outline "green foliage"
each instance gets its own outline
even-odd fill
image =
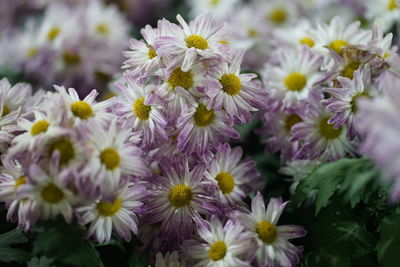
[[[84,230],[76,224],[68,224],[61,219],[54,221],[48,221],[40,222],[33,230],[34,235],[33,246],[33,254],[38,256],[43,255],[47,257],[56,259],[58,263],[76,266],[103,266],[103,264],[98,253],[94,248],[93,244],[88,240],[84,238]]]
[[[327,206],[332,196],[336,193],[340,194],[345,202],[348,202],[353,209],[360,201],[367,202],[371,195],[375,193],[381,186],[379,182],[379,171],[374,167],[370,159],[366,158],[352,159],[345,158],[338,161],[324,164],[318,167],[299,183],[292,200],[294,205],[298,207],[311,195],[315,193],[315,201],[316,215],[323,208]]]
[[[392,267],[399,266],[399,259],[396,257],[399,257],[400,245],[400,213],[398,210],[397,213],[390,216],[384,218],[381,223],[380,228],[381,232],[380,235],[380,239],[377,245],[377,250],[378,258],[381,263],[383,267]]]
[[[39,258],[38,257],[34,257],[27,263],[27,267],[54,267],[56,266],[51,263],[53,263],[53,259],[48,258],[44,256],[43,256]]]
[[[11,245],[17,245],[25,243],[29,240],[28,239],[23,232],[19,229],[14,229],[14,230],[4,233],[0,235],[0,261],[8,263],[13,262],[23,263],[27,261],[30,257],[29,253],[22,249],[18,248],[11,247]]]

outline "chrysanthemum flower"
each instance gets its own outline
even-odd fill
[[[299,51],[294,49],[280,50],[277,55],[278,66],[274,66],[266,65],[263,72],[263,77],[266,88],[271,88],[270,96],[272,99],[282,101],[285,107],[295,104],[299,100],[307,98],[310,90],[320,81],[325,77],[320,71],[322,64],[323,58],[314,53],[307,47],[302,47]]]
[[[243,200],[250,191],[262,190],[263,184],[259,179],[259,174],[256,172],[255,167],[256,163],[248,159],[241,161],[243,151],[242,151],[241,147],[230,148],[229,144],[225,144],[217,147],[217,152],[207,167],[207,171],[205,172],[205,176],[211,184],[218,186],[217,195],[223,205],[229,204],[234,205],[235,203],[244,204]]]
[[[337,128],[345,124],[348,128],[350,138],[354,138],[356,136],[357,130],[356,124],[358,123],[357,117],[358,107],[357,103],[360,98],[367,97],[374,97],[377,93],[377,88],[372,84],[371,77],[370,68],[368,65],[363,68],[355,72],[355,77],[351,80],[345,77],[339,77],[337,78],[340,83],[340,87],[334,88],[324,88],[324,91],[330,94],[331,98],[322,101],[334,115],[329,119],[328,123],[332,123]]]
[[[171,161],[164,158],[160,163],[161,175],[157,182],[149,193],[147,208],[148,212],[147,223],[153,224],[161,221],[161,234],[167,239],[180,241],[191,237],[194,229],[194,218],[203,215],[207,214],[210,212],[215,213],[219,211],[214,205],[213,200],[207,191],[207,184],[204,179],[204,165],[198,165],[192,169],[189,169],[189,165],[187,159],[179,158],[175,158]]]
[[[302,45],[305,45],[311,48],[315,46],[315,42],[310,36],[311,25],[309,21],[304,19],[302,20],[301,20],[292,27],[288,28],[278,29],[275,32],[276,37],[280,40],[284,41],[287,44],[293,47],[298,47]]]
[[[92,203],[76,208],[82,224],[90,224],[88,231],[88,236],[93,236],[96,241],[103,243],[110,241],[113,230],[119,237],[127,241],[131,239],[132,233],[137,234],[138,232],[138,219],[137,214],[140,210],[143,204],[142,200],[146,194],[146,190],[144,186],[140,185],[135,185],[131,183],[125,183],[115,190],[113,200],[109,200],[99,199]]]
[[[126,125],[119,125],[116,119],[111,121],[107,130],[97,123],[91,123],[86,136],[91,142],[92,155],[82,172],[82,176],[89,176],[94,185],[100,188],[104,198],[113,198],[113,194],[118,188],[122,175],[132,175],[141,177],[149,175],[149,170],[147,165],[142,157],[142,151],[128,140],[131,136],[131,130]]]
[[[124,119],[130,122],[134,131],[142,131],[143,134],[142,139],[144,144],[150,149],[162,141],[164,141],[168,138],[165,129],[167,122],[162,111],[163,103],[161,102],[156,94],[157,87],[151,84],[147,85],[138,84],[134,77],[129,74],[125,74],[124,77],[123,82],[118,84],[117,86],[121,94],[115,112]]]
[[[313,159],[318,158],[323,161],[337,160],[343,157],[348,153],[353,153],[353,146],[347,138],[347,128],[344,124],[338,128],[328,122],[333,114],[320,102],[323,98],[323,92],[318,88],[310,92],[309,102],[303,121],[293,126],[292,131],[293,136],[292,141],[301,141],[303,145],[300,148],[296,153],[295,158],[298,159]]]
[[[270,25],[274,27],[285,27],[291,25],[295,21],[298,16],[298,12],[297,7],[295,1],[290,0],[286,1],[274,0],[269,1],[258,1],[257,4],[259,4],[263,14],[265,14],[265,22]]]
[[[206,81],[206,94],[211,98],[207,108],[213,107],[217,109],[223,108],[228,114],[243,123],[249,122],[251,118],[251,112],[258,111],[259,108],[265,107],[266,93],[261,87],[260,82],[254,79],[258,76],[250,73],[244,74],[240,74],[240,66],[243,59],[244,51],[240,51],[233,59],[231,64],[224,62],[218,65],[218,68],[209,75],[213,78]]]
[[[185,21],[179,14],[176,18],[183,28],[179,31],[175,31],[173,36],[160,37],[155,43],[154,47],[158,55],[163,56],[177,56],[184,55],[184,59],[181,68],[182,72],[187,72],[191,67],[195,60],[199,57],[203,59],[220,59],[228,55],[228,47],[220,41],[226,36],[225,23],[218,26],[213,25],[211,14],[199,16],[188,24]]]
[[[400,3],[396,0],[367,0],[365,4],[366,4],[366,17],[369,19],[379,18],[382,22],[383,29],[386,31],[392,27],[395,22],[398,22],[398,18],[400,17]]]
[[[288,239],[303,237],[306,233],[303,227],[295,225],[285,225],[277,226],[277,222],[288,202],[283,202],[281,198],[271,198],[266,210],[263,196],[258,192],[257,196],[252,200],[251,207],[252,213],[236,212],[237,218],[248,229],[256,240],[257,244],[256,259],[258,266],[293,266],[297,264],[302,253],[302,247],[297,247],[290,243]]]
[[[178,251],[173,251],[171,252],[167,252],[163,257],[162,253],[158,252],[156,255],[155,267],[185,267],[184,262],[181,258]]]
[[[364,45],[371,41],[372,36],[372,32],[369,30],[361,30],[359,21],[354,22],[347,26],[344,21],[341,17],[337,16],[331,20],[329,25],[323,22],[321,22],[317,25],[317,29],[311,30],[310,34],[315,43],[315,49],[319,50],[322,54],[326,55],[330,54],[328,48],[334,51],[341,56],[342,52],[342,48],[348,45]]]
[[[178,142],[178,150],[190,153],[195,152],[199,154],[203,154],[209,146],[217,145],[219,143],[227,137],[239,139],[240,135],[236,130],[232,128],[230,120],[226,112],[224,111],[217,111],[212,108],[207,108],[207,104],[201,102],[199,103],[193,103],[184,114],[179,117],[177,127],[179,131],[179,134],[177,138]]]
[[[203,221],[197,225],[197,232],[201,240],[188,240],[183,243],[183,252],[190,257],[194,266],[220,267],[227,266],[249,266],[249,263],[246,258],[252,247],[250,233],[244,231],[244,226],[229,219],[223,226],[217,216],[213,215],[210,221]]]
[[[203,1],[189,0],[187,1],[190,6],[191,10],[190,11],[192,17],[195,17],[199,15],[208,13],[212,14],[214,18],[219,20],[223,20],[230,14],[232,10],[239,1],[237,0],[217,0]]]
[[[68,91],[62,86],[53,86],[61,96],[67,110],[68,118],[73,125],[88,121],[88,120],[93,119],[102,123],[105,125],[113,118],[112,114],[110,113],[110,109],[114,103],[114,99],[113,98],[99,102],[94,101],[98,95],[97,90],[93,90],[81,101],[75,89],[69,87]]]

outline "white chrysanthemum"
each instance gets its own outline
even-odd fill
[[[388,31],[392,27],[394,23],[398,22],[400,17],[400,3],[395,0],[366,0],[366,17],[372,20],[376,18],[380,19],[382,23],[384,31]]]
[[[266,23],[275,27],[284,27],[288,26],[293,25],[298,17],[298,12],[297,8],[296,1],[290,0],[284,0],[286,1],[279,0],[275,0],[265,1],[261,0],[256,3],[260,5],[260,9],[265,15],[265,21]]]
[[[230,14],[232,10],[239,1],[240,0],[188,0],[190,7],[191,8],[190,13],[193,18],[199,15],[203,14],[210,13],[217,19],[221,21],[225,18]]]

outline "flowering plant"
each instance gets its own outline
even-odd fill
[[[142,11],[150,18],[160,15],[166,17],[142,26],[144,15],[131,12],[131,7],[142,3],[134,0],[104,1],[36,0],[24,5],[17,0],[0,11],[0,122],[0,195],[1,207],[0,262],[13,265],[25,263],[29,266],[163,266],[171,267],[180,266],[396,266],[396,252],[400,243],[400,173],[398,165],[400,152],[400,125],[396,115],[400,109],[400,56],[398,52],[400,2],[395,0],[241,1],[148,1]]]

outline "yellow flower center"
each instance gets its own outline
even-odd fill
[[[302,120],[301,117],[296,114],[291,114],[287,116],[285,120],[285,128],[287,132],[290,132],[291,128],[296,124],[303,121]]]
[[[35,47],[32,47],[28,49],[27,51],[27,55],[30,59],[31,58],[36,55],[38,51]]]
[[[199,104],[194,115],[194,121],[197,127],[204,127],[210,125],[213,121],[215,117],[214,110],[212,109],[208,110],[204,104]]]
[[[270,13],[269,13],[268,17],[271,22],[275,24],[282,24],[286,22],[288,14],[287,13],[283,8],[276,8]]]
[[[78,117],[83,120],[85,120],[93,116],[93,110],[91,106],[91,105],[86,102],[82,101],[77,101],[71,104],[71,110],[74,116]]]
[[[135,115],[141,120],[148,120],[150,113],[151,110],[151,106],[149,105],[145,105],[144,103],[144,99],[143,97],[141,98],[136,99],[133,105],[133,110]]]
[[[300,40],[300,44],[302,44],[306,45],[310,47],[312,47],[316,44],[315,43],[310,37],[305,37]]]
[[[322,118],[319,124],[319,131],[322,137],[326,138],[327,139],[335,139],[340,136],[342,129],[342,127],[335,129],[333,124],[330,124],[328,123],[329,117]]]
[[[355,113],[358,111],[358,100],[361,98],[368,98],[371,96],[365,92],[361,92],[363,93],[360,93],[352,97],[352,100],[350,101],[351,107],[352,112]]]
[[[220,2],[220,0],[210,0],[209,4],[212,6],[217,6]]]
[[[227,45],[228,44],[229,44],[228,40],[222,40],[220,41],[219,42],[219,43]]]
[[[59,34],[61,31],[61,29],[59,27],[55,26],[50,29],[50,30],[47,34],[47,38],[49,41],[53,41]]]
[[[72,143],[70,139],[68,138],[62,138],[52,142],[49,147],[50,147],[50,155],[52,155],[56,149],[57,150],[58,150],[60,154],[60,164],[64,165],[65,164],[66,164],[75,157],[75,151]]]
[[[151,59],[152,59],[157,56],[157,54],[154,48],[150,46],[148,46],[148,58]]]
[[[26,184],[26,178],[28,177],[24,176],[22,176],[18,178],[15,182],[15,189],[16,189],[20,186],[24,184]]]
[[[248,28],[248,37],[253,37],[253,38],[257,36],[258,34],[258,33],[254,28],[250,28],[249,30]]]
[[[96,207],[100,215],[104,216],[102,217],[107,217],[112,216],[120,210],[121,206],[121,199],[117,197],[114,202],[110,202],[100,201],[97,205]]]
[[[256,227],[256,231],[258,235],[258,236],[264,243],[269,244],[273,243],[276,240],[277,236],[277,232],[276,228],[273,224],[268,221],[264,221],[264,220],[258,223]]]
[[[193,197],[191,188],[183,184],[178,184],[172,188],[169,194],[169,200],[171,204],[172,205],[177,208],[180,208],[189,204]]]
[[[31,129],[31,135],[34,136],[41,133],[46,132],[48,130],[49,124],[47,121],[48,120],[41,120],[34,123]]]
[[[69,52],[65,52],[62,54],[62,58],[65,63],[69,65],[75,65],[79,64],[81,59],[79,55],[79,54]]]
[[[7,105],[4,105],[3,107],[2,116],[5,116],[9,114],[10,112],[10,110]]]
[[[98,23],[96,27],[96,31],[101,35],[106,36],[109,34],[110,30],[107,24],[103,23]]]
[[[232,74],[223,74],[219,80],[223,87],[222,86],[222,90],[226,93],[230,95],[236,95],[240,92],[241,86],[241,82],[239,78],[239,77],[234,74],[230,73]]]
[[[306,86],[307,80],[306,76],[300,73],[296,72],[290,74],[285,78],[284,83],[287,89],[291,91],[302,91],[305,86]]]
[[[186,72],[182,71],[180,67],[174,69],[171,74],[168,80],[169,85],[174,88],[175,88],[178,86],[179,86],[187,90],[192,87],[194,82],[193,80],[193,76],[190,70]]]
[[[64,197],[64,194],[62,190],[58,187],[52,183],[48,183],[41,191],[41,196],[43,199],[45,201],[51,204],[55,204],[60,202]]]
[[[387,7],[389,11],[390,10],[393,10],[397,8],[398,8],[398,6],[396,2],[396,0],[390,0]]]
[[[235,184],[235,183],[234,179],[232,175],[226,172],[220,172],[216,177],[215,179],[217,180],[219,188],[224,194],[228,194],[232,192],[234,188]]]
[[[100,154],[100,160],[103,165],[105,165],[106,169],[108,170],[112,170],[118,167],[119,167],[121,159],[119,154],[115,149],[111,148],[105,148]]]
[[[224,241],[215,241],[210,248],[209,253],[209,257],[214,261],[218,261],[224,258],[227,252],[227,247]]]
[[[347,64],[342,71],[341,75],[350,79],[353,79],[354,72],[358,69],[361,64],[358,62],[352,62],[348,64]]]
[[[342,48],[348,45],[348,42],[343,40],[337,40],[335,41],[334,41],[329,44],[329,48],[333,49],[335,51],[340,55],[344,54],[343,53]]]
[[[197,35],[190,35],[185,39],[187,47],[190,48],[194,47],[194,48],[202,50],[209,48],[207,40],[202,37],[203,36]]]

